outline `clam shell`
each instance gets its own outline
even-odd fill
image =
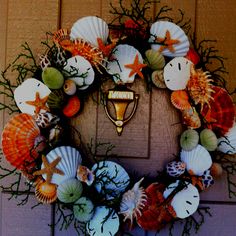
[[[139,61],[139,63],[143,63],[143,59],[141,55],[137,49],[132,46],[125,44],[121,44],[114,48],[111,56],[112,60],[108,62],[107,66],[107,70],[109,74],[113,75],[113,78],[115,82],[119,84],[120,83],[124,84],[127,83],[132,83],[134,82],[135,74],[130,77],[129,76],[129,75],[131,71],[130,69],[125,67],[125,65],[131,64],[134,62],[136,55],[138,55]]]
[[[176,90],[178,91],[173,91],[171,95],[171,102],[175,108],[182,110],[189,109],[191,108],[191,106],[189,102],[189,97],[186,91],[184,90]]]
[[[230,129],[228,133],[225,134],[225,136],[219,138],[218,141],[218,145],[217,150],[224,153],[229,154],[235,154],[236,152],[236,125],[234,125],[234,127]]]
[[[166,167],[167,174],[173,177],[178,177],[184,173],[186,168],[186,164],[182,162],[173,161],[169,163],[168,163]]]
[[[86,197],[81,197],[74,203],[73,208],[73,212],[76,219],[80,222],[88,222],[92,217],[94,213],[94,205],[91,200]]]
[[[35,159],[39,156],[35,149],[34,150],[35,139],[40,135],[40,131],[33,117],[28,114],[23,113],[12,116],[6,125],[2,133],[2,150],[5,157],[9,163],[18,169],[24,170],[35,166]]]
[[[152,43],[156,41],[156,37],[161,38],[165,38],[166,36],[166,32],[169,31],[171,39],[180,41],[178,42],[180,43],[173,44],[174,52],[172,52],[168,49],[167,48],[162,51],[162,54],[165,56],[172,57],[176,57],[185,56],[189,50],[189,41],[187,36],[183,30],[180,27],[173,23],[165,21],[159,21],[152,24],[150,31],[151,36],[149,40],[151,44],[151,48],[155,50],[160,50],[161,45],[155,44]]]
[[[64,67],[64,71],[66,76],[70,77],[70,80],[74,81],[78,87],[79,90],[84,90],[86,89],[93,83],[95,75],[94,71],[89,61],[87,61],[84,57],[80,56],[76,56],[69,58],[66,62],[66,63]]]
[[[38,113],[40,114],[36,115],[35,120],[38,126],[38,127],[43,128],[47,128],[58,123],[60,119],[59,117],[51,113],[47,112],[45,113]]]
[[[41,182],[37,184],[35,190],[35,194],[37,199],[44,204],[49,204],[55,201],[56,201],[57,197],[57,186],[54,184],[43,182]]]
[[[191,62],[187,59],[183,57],[177,57],[173,59],[164,67],[164,74],[163,72],[165,82],[168,89],[173,90],[184,90],[187,86],[187,84],[190,78],[190,75],[192,62]]]
[[[116,214],[114,210],[105,206],[99,206],[95,208],[95,212],[92,218],[86,225],[87,233],[88,231],[89,235],[98,236],[103,236],[116,235],[117,232],[120,224],[118,215]]]
[[[197,209],[199,205],[200,199],[199,193],[196,187],[191,184],[192,183],[185,182],[185,188],[175,194],[171,202],[171,204],[174,209],[176,213],[177,217],[183,219],[193,214]],[[176,182],[168,186],[164,192],[164,197],[167,198],[178,186],[180,181],[176,181]]]
[[[57,196],[60,201],[64,203],[70,203],[74,202],[79,199],[82,193],[83,189],[81,182],[79,180],[72,178],[71,179],[67,179],[63,181],[58,185],[57,192]]]
[[[54,149],[49,152],[46,156],[47,159],[49,163],[50,163],[56,159],[57,157],[61,157],[61,161],[57,164],[57,168],[64,172],[64,175],[61,175],[54,173],[52,177],[51,183],[57,184],[58,185],[63,181],[67,179],[74,178],[76,177],[76,174],[78,166],[82,161],[80,153],[75,148],[68,146],[62,146]],[[46,179],[46,174],[42,174],[43,178]],[[43,170],[44,166],[42,163],[41,170],[42,168]]]
[[[118,197],[123,193],[130,182],[130,179],[128,174],[123,167],[122,167],[118,164],[114,162],[108,161],[102,161],[93,166],[92,169],[95,175],[95,178],[94,185],[97,191],[103,195],[107,200],[111,200]]]
[[[150,49],[145,52],[145,54],[147,63],[149,67],[153,70],[159,70],[164,68],[165,64],[165,60],[163,55],[159,52],[155,50],[151,49]]]
[[[73,25],[71,29],[70,38],[76,40],[74,39],[80,38],[88,42],[94,46],[98,47],[98,45],[97,38],[101,38],[104,44],[107,42],[108,34],[109,36],[109,31],[107,23],[103,20],[102,19],[95,16],[88,16],[80,19],[76,21]]]
[[[30,79],[25,80],[22,84],[17,87],[14,92],[14,99],[18,107],[22,113],[26,113],[32,115],[36,114],[35,113],[35,107],[26,103],[28,101],[34,101],[36,96],[37,91],[38,92],[41,99],[44,98],[49,95],[51,91],[50,90],[47,86],[40,81],[39,80],[32,78],[28,78]],[[46,110],[42,109],[41,108],[40,112],[46,112]]]
[[[210,155],[208,151],[202,146],[201,145],[197,145],[193,150],[189,151],[181,150],[181,154],[180,155],[182,163],[183,161],[186,165],[186,169],[189,171],[192,171],[194,175],[202,176],[204,172],[210,168],[212,164],[212,160]]]

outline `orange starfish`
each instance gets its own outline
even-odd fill
[[[49,96],[45,96],[45,97],[41,99],[40,96],[39,92],[36,92],[35,99],[34,101],[26,101],[26,104],[30,105],[35,106],[35,114],[39,114],[40,110],[42,109],[48,111],[49,111],[49,109],[46,105],[46,104],[48,97]]]
[[[131,71],[129,75],[129,77],[130,77],[137,73],[143,80],[144,78],[144,77],[141,71],[141,69],[147,66],[148,65],[144,64],[139,63],[138,53],[135,57],[135,59],[133,63],[134,64],[129,64],[125,65],[125,67],[131,69]]]
[[[42,156],[42,160],[44,165],[44,168],[40,170],[34,172],[33,175],[41,175],[46,174],[46,183],[50,183],[52,179],[53,174],[56,173],[60,175],[64,175],[64,172],[57,168],[56,169],[56,165],[60,162],[61,158],[62,157],[57,157],[55,160],[50,163],[48,161],[45,156]]]
[[[180,41],[176,39],[171,39],[171,36],[169,30],[167,30],[165,36],[165,38],[156,37],[155,42],[162,44],[162,45],[159,50],[161,52],[165,49],[167,48],[170,52],[174,53],[175,51],[175,47],[174,49],[173,44],[177,44],[181,42]]]
[[[115,46],[116,46],[116,42],[112,42],[111,44],[107,45],[104,44],[101,38],[97,38],[97,41],[99,49],[100,49],[105,57],[108,57]]]

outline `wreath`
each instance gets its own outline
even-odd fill
[[[199,207],[200,197],[199,193],[209,188],[217,177],[221,176],[223,169],[227,172],[230,198],[236,195],[232,178],[236,171],[236,165],[232,154],[236,154],[236,128],[234,124],[235,112],[233,101],[225,87],[226,83],[222,76],[226,72],[223,57],[219,56],[213,46],[206,46],[215,42],[208,39],[197,43],[193,34],[189,39],[190,31],[189,20],[185,21],[183,11],[180,20],[176,21],[164,15],[171,9],[165,6],[161,8],[154,19],[149,18],[147,12],[153,2],[146,1],[143,5],[138,0],[134,0],[129,9],[120,1],[120,9],[111,5],[115,18],[109,25],[103,20],[95,16],[84,17],[75,22],[70,30],[61,29],[54,33],[47,33],[47,40],[43,42],[46,52],[36,59],[27,42],[23,46],[23,51],[11,65],[2,73],[1,84],[1,93],[12,99],[10,104],[1,103],[1,110],[8,110],[12,114],[2,133],[2,151],[6,159],[15,169],[11,170],[1,166],[1,179],[10,175],[17,175],[17,180],[9,186],[2,186],[3,190],[11,190],[14,196],[27,195],[20,203],[26,204],[33,188],[40,204],[55,204],[59,216],[56,224],[61,223],[61,229],[66,228],[73,223],[78,235],[115,235],[119,232],[125,234],[136,225],[146,230],[160,230],[169,223],[171,235],[175,221],[185,221],[183,235],[189,235],[193,227],[197,231],[204,222],[204,214],[210,215],[209,208]],[[174,107],[179,110],[185,130],[180,137],[181,150],[174,160],[168,163],[165,169],[152,179],[145,175],[139,179],[111,158],[112,145],[92,142],[86,146],[81,141],[79,132],[69,121],[83,111],[88,96],[93,96],[95,101],[104,105],[105,111],[116,127],[120,136],[125,125],[124,114],[129,103],[134,103],[133,116],[138,105],[138,96],[130,89],[133,82],[142,78],[146,83],[148,92],[157,93],[159,89],[168,89],[170,93],[170,100]],[[6,75],[10,68],[17,72],[16,84],[12,84]],[[110,115],[107,104],[111,99],[116,110],[117,117]],[[209,65],[214,61],[220,64],[219,68],[211,71]],[[22,192],[18,190],[22,181],[26,184],[26,190]],[[98,147],[105,151],[103,157],[97,155]],[[196,220],[193,215],[197,211],[201,220]],[[27,58],[28,64],[21,61]]]

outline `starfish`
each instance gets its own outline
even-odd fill
[[[116,42],[112,42],[111,44],[107,45],[104,44],[101,38],[97,38],[97,41],[99,49],[100,49],[105,57],[108,57],[115,46],[116,46]]]
[[[144,64],[139,63],[138,53],[135,57],[135,59],[133,63],[134,64],[126,64],[125,67],[131,69],[131,71],[129,75],[129,77],[130,77],[137,73],[143,80],[144,78],[144,77],[141,71],[141,69],[147,66],[148,65]]]
[[[46,157],[44,156],[42,156],[42,160],[44,165],[44,168],[40,170],[34,172],[33,175],[41,175],[46,174],[46,181],[47,183],[51,183],[52,177],[54,173],[61,175],[64,175],[64,172],[57,168],[56,167],[59,162],[60,162],[61,158],[62,157],[58,157],[50,163],[48,161]]]
[[[42,109],[48,111],[49,111],[49,109],[46,105],[46,104],[48,97],[49,96],[45,96],[45,97],[41,99],[40,96],[39,92],[36,92],[35,99],[34,101],[26,101],[26,104],[30,105],[35,106],[35,114],[39,114],[40,110]]]
[[[174,53],[175,51],[175,47],[174,49],[173,45],[176,44],[180,43],[180,41],[176,39],[171,39],[171,36],[169,30],[167,30],[165,36],[165,38],[156,37],[155,41],[156,43],[160,43],[162,45],[159,50],[161,52],[165,49],[167,48],[170,52]]]

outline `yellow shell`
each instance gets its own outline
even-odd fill
[[[35,190],[35,194],[38,200],[44,204],[49,204],[53,202],[57,199],[57,188],[56,184],[48,183],[44,182],[46,181],[40,181],[36,186]]]

